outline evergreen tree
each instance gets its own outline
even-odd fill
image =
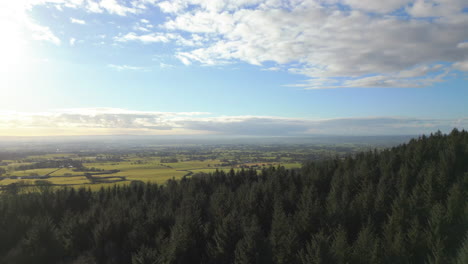
[[[222,171],[169,181],[165,185],[134,183],[124,186],[107,187],[93,193],[90,189],[56,188],[27,189],[21,184],[5,187],[0,195],[0,263],[78,264],[131,263],[135,264],[172,263],[403,263],[468,263],[468,132],[455,130],[449,135],[435,134],[429,137],[420,137],[400,146],[379,152],[370,151],[338,159],[308,162],[299,170],[288,170],[283,167],[266,168],[259,174],[254,170]]]

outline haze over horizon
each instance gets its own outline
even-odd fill
[[[468,2],[463,0],[394,0],[390,1],[352,0],[243,0],[233,1],[211,0],[16,0],[0,2],[0,59],[0,136],[135,135],[215,135],[248,136],[371,135],[411,135],[468,128]]]

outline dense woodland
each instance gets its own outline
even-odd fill
[[[38,192],[22,193],[6,190],[0,195],[0,263],[248,263],[468,263],[468,132],[454,130],[448,135],[437,134],[413,140],[406,144],[383,151],[371,151],[347,157],[306,163],[301,170],[287,170],[281,167],[265,169],[259,174],[254,169],[226,173],[221,171],[207,175],[198,175],[162,185],[137,183],[105,189],[95,192],[85,189],[52,189],[46,185]]]

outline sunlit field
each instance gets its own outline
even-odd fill
[[[89,187],[93,190],[118,184],[128,184],[134,181],[163,184],[171,179],[178,179],[195,175],[213,173],[217,170],[228,172],[232,169],[236,171],[243,169],[253,169],[260,173],[264,168],[283,166],[289,169],[301,167],[301,162],[292,162],[290,158],[286,157],[282,160],[277,160],[276,153],[266,153],[262,158],[263,162],[247,162],[257,157],[251,154],[247,155],[243,158],[246,162],[226,163],[229,159],[238,159],[243,152],[235,151],[218,152],[222,159],[207,159],[202,155],[198,156],[176,155],[172,158],[177,157],[177,162],[165,162],[164,157],[138,157],[138,154],[126,155],[122,158],[113,158],[116,160],[103,160],[102,155],[98,157],[96,155],[56,154],[32,155],[19,160],[4,160],[1,168],[5,171],[0,178],[0,186],[6,188],[11,185],[16,185],[35,190],[31,187],[45,183],[49,184],[55,188],[68,187],[78,188],[83,187]],[[81,161],[84,168],[74,168],[66,162]],[[41,168],[30,168],[37,166],[43,166],[49,162],[54,162],[60,164],[55,167]],[[201,158],[203,160],[192,160]]]

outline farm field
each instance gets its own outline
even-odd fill
[[[25,170],[12,173],[11,175],[0,177],[0,186],[7,186],[13,183],[19,183],[23,184],[34,185],[37,180],[45,180],[54,185],[79,187],[84,186],[95,185],[102,186],[111,185],[117,182],[128,183],[133,181],[152,182],[162,184],[171,179],[179,179],[184,176],[190,176],[197,173],[210,173],[219,170],[229,171],[232,167],[220,167],[212,168],[208,167],[202,162],[180,162],[180,163],[168,165],[169,167],[156,165],[152,166],[145,165],[111,164],[107,164],[103,163],[95,164],[95,168],[102,169],[107,171],[116,170],[120,170],[114,173],[93,175],[93,179],[103,179],[103,181],[95,182],[90,181],[82,172],[78,172],[67,169],[59,170],[52,173],[46,178],[42,179],[33,177],[39,177],[59,168]],[[287,167],[288,168],[300,168],[300,163],[289,163],[283,164],[279,163],[274,165]],[[235,167],[234,170],[240,170],[241,168]],[[17,177],[16,179],[10,177]]]
[[[171,179],[179,179],[183,177],[190,177],[197,174],[206,174],[221,170],[225,171],[245,169],[253,169],[260,173],[263,168],[283,166],[288,169],[300,168],[305,161],[351,154],[361,149],[361,147],[325,146],[269,145],[223,145],[209,146],[202,145],[198,146],[174,146],[156,147],[123,151],[111,151],[99,153],[94,152],[50,153],[24,155],[19,158],[17,153],[0,161],[0,190],[19,187],[32,187],[47,184],[55,187],[89,187],[94,190],[104,186],[111,186],[117,184],[129,184],[135,181],[163,184]]]

